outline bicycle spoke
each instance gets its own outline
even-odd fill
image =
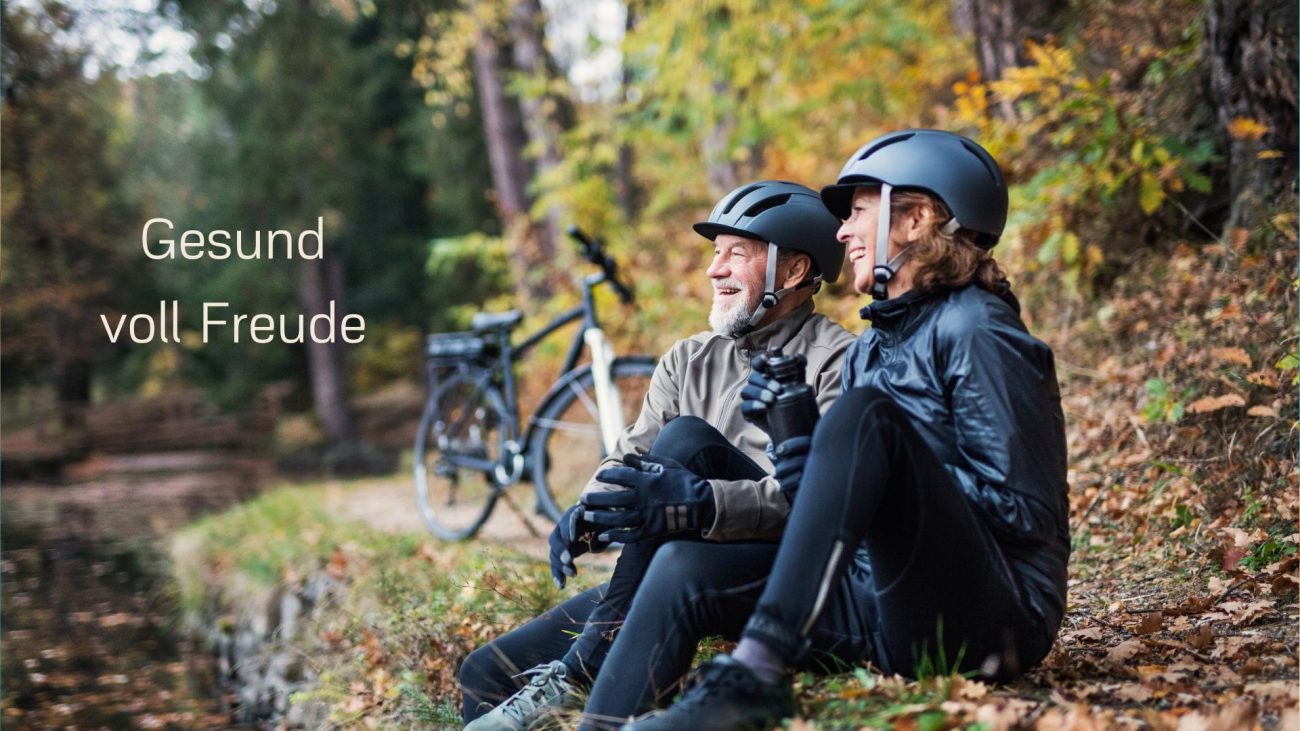
[[[575,381],[570,383],[569,388],[575,395],[577,399],[586,409],[594,421],[599,422],[599,418],[598,407],[595,401],[588,395],[587,391],[583,388]]]
[[[601,438],[601,432],[598,426],[589,424],[585,424],[566,421],[555,419],[537,418],[536,422],[539,427],[546,427],[570,433],[583,435],[599,439]]]

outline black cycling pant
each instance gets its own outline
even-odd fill
[[[989,525],[926,444],[905,413],[886,395],[873,389],[855,389],[841,395],[816,428],[805,472],[769,580],[743,635],[762,641],[790,662],[799,657],[812,630],[831,617],[835,593],[858,546],[866,550],[874,585],[867,600],[874,608],[875,662],[887,670],[909,676],[925,671],[974,671],[1000,678],[1012,677],[1042,658],[1051,647],[1041,621],[1031,614]]]
[[[476,650],[463,662],[460,674],[463,697],[463,716],[467,722],[482,715],[521,687],[521,679],[515,677],[524,670],[557,659],[563,659],[578,680],[589,685],[598,672],[657,550],[666,540],[658,539],[627,544],[623,547],[609,582],[569,599],[521,627]],[[703,478],[758,480],[767,473],[704,420],[684,415],[665,424],[649,453],[653,455],[673,459]]]

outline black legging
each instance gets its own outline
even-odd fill
[[[665,540],[661,539],[624,545],[609,582],[571,598],[523,626],[475,650],[462,664],[460,676],[463,698],[463,718],[468,722],[480,716],[520,688],[520,672],[545,662],[561,659],[576,673],[578,679],[589,684],[604,663],[604,659],[655,554]],[[651,455],[673,459],[703,478],[760,480],[766,473],[703,419],[687,416],[672,420],[662,429],[650,451]]]
[[[977,670],[994,677],[1007,678],[1038,662],[1050,648],[1052,631],[1044,631],[1045,621],[1031,613],[1000,543],[903,412],[889,397],[870,388],[844,392],[817,427],[806,469],[768,583],[743,634],[763,641],[791,662],[799,656],[810,630],[831,617],[824,612],[824,598],[839,584],[856,546],[866,549],[875,584],[870,599],[876,608],[877,663],[894,672],[911,675],[926,667],[940,672]]]

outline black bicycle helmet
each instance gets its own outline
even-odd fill
[[[951,233],[963,228],[975,232],[976,244],[987,250],[997,243],[1005,225],[1008,207],[1007,185],[997,162],[984,148],[964,136],[940,130],[914,129],[886,134],[865,144],[851,156],[842,169],[836,184],[822,188],[821,197],[826,208],[840,219],[848,219],[855,188],[868,185],[880,185],[882,189],[877,248],[874,297],[883,298],[886,284],[892,277],[904,254],[887,263],[889,220],[888,198],[891,189],[908,189],[924,191],[943,201],[954,214],[944,228]]]
[[[807,253],[811,258],[823,281],[835,282],[843,266],[844,246],[836,238],[839,222],[829,214],[815,191],[803,185],[784,181],[760,181],[741,186],[727,194],[716,204],[707,221],[694,224],[694,231],[713,241],[719,234],[732,234]]]
[[[750,327],[755,326],[767,310],[773,307],[792,290],[808,286],[817,286],[821,281],[834,282],[839,276],[843,265],[844,246],[837,238],[839,223],[828,211],[815,191],[803,185],[786,181],[758,181],[737,188],[726,195],[715,205],[707,221],[694,224],[693,230],[712,241],[720,234],[731,234],[761,241],[769,245],[764,292],[760,305],[750,318]],[[778,247],[808,253],[814,265],[814,276],[792,288],[775,291],[775,271]]]

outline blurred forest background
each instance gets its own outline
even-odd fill
[[[77,452],[87,406],[193,389],[222,409],[244,408],[270,395],[283,410],[308,414],[295,438],[345,456],[364,435],[363,400],[402,380],[419,379],[422,333],[463,327],[474,309],[523,306],[536,323],[575,301],[574,256],[560,234],[572,222],[606,238],[641,294],[635,313],[602,303],[622,350],[652,352],[703,325],[707,304],[704,246],[684,223],[704,216],[715,197],[748,178],[787,178],[818,186],[832,180],[846,154],[877,133],[908,126],[943,127],[976,136],[1001,160],[1014,184],[1012,227],[997,252],[1030,302],[1030,318],[1104,316],[1109,286],[1136,259],[1272,226],[1293,229],[1296,158],[1296,10],[1292,3],[1225,0],[1027,2],[1019,0],[878,3],[484,1],[184,0],[82,4],[32,0],[3,3],[4,381],[6,432],[41,424],[39,445]],[[303,230],[324,216],[328,256],[293,267],[282,261],[149,261],[138,250],[144,220],[167,216],[179,230]],[[367,319],[366,339],[360,346],[250,346],[197,340],[202,301],[229,301],[232,312],[314,313],[332,299]],[[181,300],[181,344],[110,345],[99,316],[156,311],[158,300]],[[860,299],[841,282],[822,297],[822,306],[853,328]]]
[[[1298,728],[1300,506],[1297,470],[1297,4],[1290,0],[808,0],[389,0],[0,0],[0,244],[4,499],[4,720],[37,727],[102,726],[213,726],[313,713],[337,727],[458,724],[456,666],[469,650],[559,600],[542,566],[543,533],[455,546],[435,542],[414,522],[409,477],[396,468],[424,402],[423,334],[465,328],[474,312],[522,307],[534,327],[577,301],[584,264],[561,234],[572,223],[604,238],[639,297],[633,309],[600,292],[600,314],[620,353],[654,353],[706,326],[708,245],[689,229],[723,192],[751,178],[785,178],[821,187],[864,140],[899,127],[940,127],[976,137],[1002,162],[1012,186],[1010,227],[995,252],[1024,303],[1027,325],[1054,348],[1069,432],[1072,550],[1069,612],[1055,651],[1027,679],[1003,689],[943,676],[913,683],[856,673],[800,683],[801,714],[818,722],[897,727]],[[324,260],[149,261],[139,247],[142,225],[160,216],[181,230],[302,231],[324,218]],[[364,343],[326,346],[201,343],[201,302],[230,302],[230,312],[311,315],[331,300],[367,321]],[[176,644],[141,637],[176,624],[172,603],[199,612],[213,652],[274,645],[268,660],[228,661],[221,673],[271,673],[214,707],[208,690],[183,689]],[[175,585],[161,602],[106,538],[145,528],[162,535],[239,500],[241,507],[181,529],[172,547]],[[111,344],[99,318],[149,312],[179,300],[181,343]],[[391,477],[284,487],[256,498],[267,456],[285,473],[391,472]],[[543,346],[522,370],[524,416],[560,368],[562,342]],[[818,306],[855,332],[864,300],[841,281],[818,295]],[[27,477],[74,485],[56,491]]]

